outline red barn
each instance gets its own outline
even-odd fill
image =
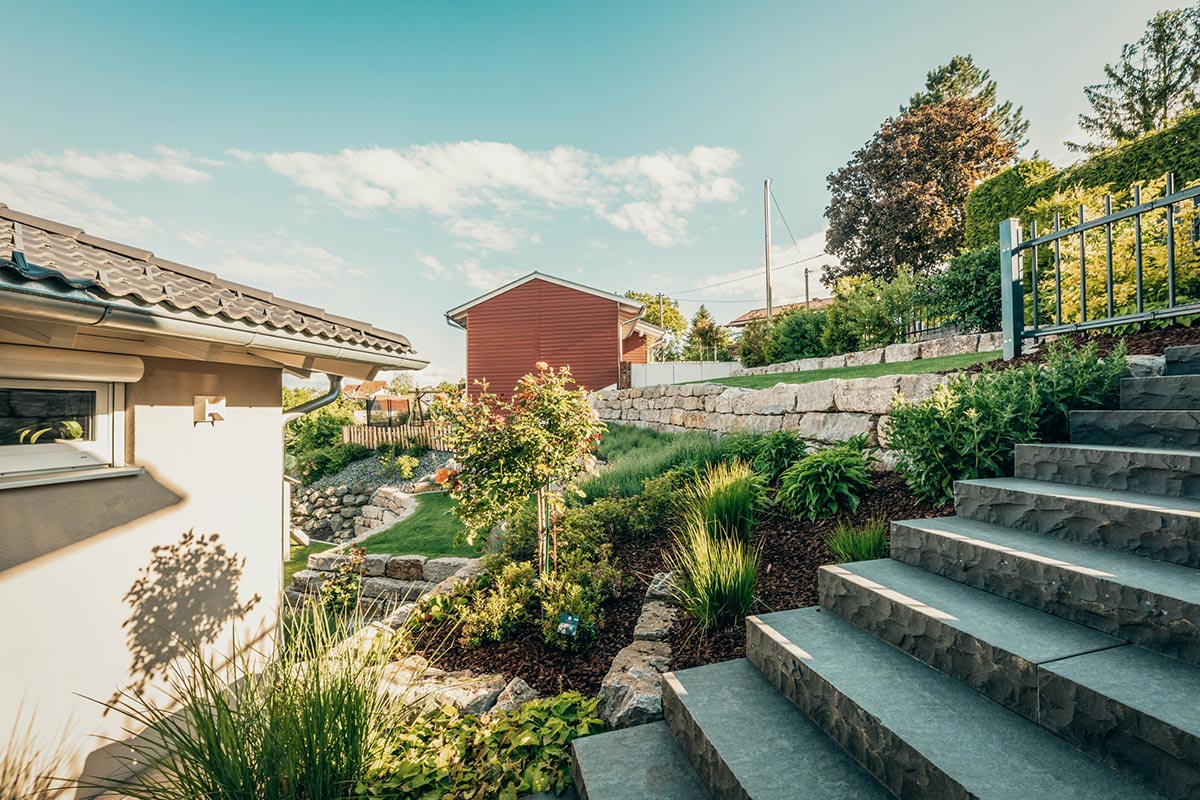
[[[597,390],[619,383],[621,362],[650,363],[654,349],[663,342],[664,330],[641,319],[645,308],[640,302],[549,275],[534,272],[446,312],[447,322],[467,332],[467,383],[472,393],[478,393],[477,380],[487,380],[493,392],[508,394],[522,376],[534,370],[535,362],[543,361],[555,368],[567,365],[579,386]]]

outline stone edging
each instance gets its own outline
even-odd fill
[[[1003,335],[997,331],[992,333],[959,335],[939,338],[921,342],[896,344],[884,347],[825,357],[807,358],[756,367],[731,370],[730,376],[745,376],[871,365],[882,363],[893,363],[978,352],[984,352],[1001,349]]]
[[[599,695],[601,716],[613,730],[646,723],[662,719],[662,674],[670,669],[672,652],[667,636],[680,610],[671,600],[671,573],[656,574],[648,587],[639,618],[634,630],[632,643],[619,651],[602,683]]]
[[[428,558],[421,555],[368,554],[364,557],[361,573],[363,577],[360,604],[374,606],[395,607],[392,616],[401,606],[409,605],[437,591],[447,583],[446,592],[453,588],[454,582],[469,579],[481,571],[480,559],[453,557]],[[317,596],[324,581],[335,575],[350,558],[334,549],[309,556],[307,569],[296,572],[285,592],[288,602],[297,603]]]

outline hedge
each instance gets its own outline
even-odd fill
[[[1068,187],[1080,186],[1086,188],[1114,186],[1119,191],[1136,182],[1160,178],[1168,172],[1175,173],[1177,186],[1184,186],[1200,178],[1200,111],[1184,117],[1172,127],[1105,150],[1058,172],[1049,162],[1039,159],[1023,162],[982,183],[969,194],[965,208],[965,247],[971,250],[998,242],[999,222],[1010,217],[1023,218],[1032,204]]]

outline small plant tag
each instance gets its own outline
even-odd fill
[[[573,637],[577,634],[579,623],[579,616],[564,612],[560,614],[557,630],[559,634]]]

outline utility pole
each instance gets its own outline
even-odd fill
[[[810,309],[809,286],[809,277],[810,269],[806,266],[804,271],[805,281],[805,307],[806,311]]]
[[[772,317],[771,258],[771,226],[770,203],[770,187],[771,181],[768,177],[764,182],[764,214],[765,236],[765,277],[766,299],[766,315],[768,322]]]

